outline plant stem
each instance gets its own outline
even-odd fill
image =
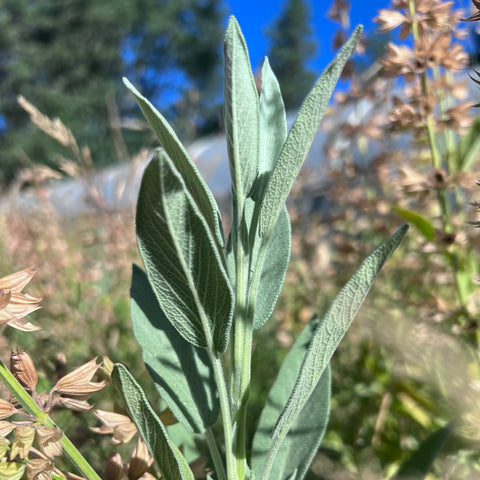
[[[440,169],[442,166],[441,158],[437,148],[434,127],[433,115],[429,112],[426,116],[426,128],[428,140],[432,158],[432,164],[435,169]],[[444,232],[448,233],[452,232],[453,228],[451,220],[451,214],[449,205],[445,190],[441,188],[436,191],[441,213],[442,227]],[[466,311],[466,301],[464,289],[462,288],[461,274],[458,269],[458,260],[455,254],[449,254],[450,265],[454,275],[457,293],[462,309]],[[409,0],[409,9],[412,20],[412,31],[414,46],[419,39],[419,33],[417,21],[415,18],[416,14],[414,0]],[[426,99],[428,96],[427,74],[423,71],[420,75],[422,94]],[[453,139],[447,136],[448,171],[447,174],[451,173],[452,164],[450,152],[450,146],[449,142]]]
[[[27,413],[36,418],[42,425],[46,426],[59,428],[52,420],[47,413],[43,412],[28,393],[24,389],[6,366],[0,361],[0,379],[10,392],[15,399],[20,403]],[[88,462],[68,438],[64,431],[61,441],[63,452],[70,461],[87,480],[101,480],[97,473],[96,473]]]
[[[213,462],[214,462],[215,472],[217,476],[218,480],[228,480],[225,469],[222,457],[219,450],[217,443],[213,434],[212,430],[209,426],[206,430],[206,438],[212,458]]]
[[[236,480],[236,461],[233,449],[233,439],[232,418],[226,383],[221,362],[218,356],[213,351],[213,349],[208,348],[207,351],[211,361],[218,390],[221,410],[224,434],[227,475],[227,480]]]
[[[247,229],[244,209],[245,205],[243,198],[234,203],[234,223],[235,227],[234,246],[236,273],[236,300],[233,330],[233,347],[231,351],[231,378],[230,393],[232,409],[232,417],[235,427],[235,439],[234,443],[236,463],[236,476],[231,478],[238,480],[244,480],[247,472],[246,449],[246,418],[250,381],[252,336],[253,326],[246,313],[250,265],[249,247],[250,243]]]

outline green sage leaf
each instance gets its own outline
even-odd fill
[[[279,446],[311,395],[341,340],[358,312],[374,282],[381,268],[396,248],[408,230],[408,226],[403,226],[379,246],[367,257],[359,268],[337,295],[323,318],[314,333],[293,390],[276,424],[273,436],[273,451],[278,451]]]
[[[158,150],[144,173],[137,204],[136,227],[139,250],[145,266],[150,284],[164,313],[183,338],[197,347],[204,347],[222,352],[226,350],[233,313],[234,297],[222,259],[207,225],[188,191],[182,178],[165,152]]]
[[[217,243],[220,250],[224,248],[224,236],[220,213],[216,202],[211,192],[201,176],[197,167],[190,157],[174,131],[168,122],[152,104],[143,96],[139,92],[126,78],[123,78],[123,82],[133,95],[152,129],[163,147],[175,165],[176,168],[181,175],[188,191],[197,205],[198,208],[205,219]]]
[[[213,426],[218,418],[220,407],[212,366],[206,351],[186,342],[169,321],[160,307],[146,275],[137,265],[133,265],[130,308],[134,334],[141,348],[144,362],[161,396],[178,420],[193,433],[203,433],[206,427]]]
[[[291,241],[291,229],[289,217],[286,207],[284,206],[276,223],[266,248],[264,259],[255,267],[261,269],[261,277],[255,297],[255,304],[253,324],[253,328],[257,329],[264,325],[272,314],[282,288],[290,259]],[[254,247],[254,259],[258,257],[260,253],[258,246],[261,240],[258,236],[257,240]]]
[[[262,252],[262,240],[257,233],[252,250],[252,267],[255,271],[260,269],[260,279],[256,292],[251,292],[255,297],[255,304],[253,322],[253,328],[258,329],[266,323],[272,314],[282,289],[290,258],[291,242],[291,227],[287,210],[285,206],[278,219],[268,243]],[[227,267],[231,284],[235,288],[235,260],[230,234],[227,244]],[[251,198],[247,198],[245,204],[245,210],[247,222],[251,223],[252,216],[255,208],[255,203]]]
[[[418,448],[400,467],[397,473],[394,477],[394,480],[423,480],[427,475],[432,465],[434,460],[453,432],[454,424],[450,424],[445,427],[439,429],[429,435],[426,439],[422,441]]]
[[[335,58],[326,68],[305,99],[291,128],[267,186],[263,199],[260,212],[260,237],[267,237],[271,232],[284,205],[295,180],[310,148],[324,113],[337,81],[347,60],[354,51],[362,33],[362,26],[357,27]]]
[[[246,42],[236,19],[232,16],[229,21],[224,42],[225,66],[225,119],[227,143],[233,194],[237,198],[245,198],[250,194],[258,173],[259,137],[259,98],[251,68]]]
[[[278,159],[287,136],[287,126],[285,109],[280,89],[279,83],[270,66],[268,58],[265,58],[262,68],[261,77],[260,108],[259,120],[260,126],[260,135],[259,174],[261,178],[262,176],[260,189],[262,196],[265,187]]]
[[[308,470],[310,464],[319,447],[327,426],[330,408],[330,393],[331,387],[330,368],[327,366],[313,392],[283,441],[276,456],[275,461],[270,470],[269,479],[285,480],[291,478],[297,480],[301,480]],[[303,360],[318,324],[318,318],[308,323],[296,341],[283,362],[274,384],[270,391],[254,437],[252,449],[252,469],[262,478],[262,473],[265,467],[272,444],[272,434],[275,424],[295,385],[295,381],[299,374]]]
[[[122,395],[124,401],[128,411],[149,451],[161,470],[166,480],[193,480],[194,478],[187,462],[177,447],[171,442],[166,429],[149,403],[142,389],[125,366],[117,363],[114,367],[112,374],[112,382]]]

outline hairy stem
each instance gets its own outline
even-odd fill
[[[221,362],[218,356],[209,348],[207,351],[211,361],[218,390],[222,417],[225,445],[227,480],[236,479],[236,462],[233,447],[233,438],[232,417],[231,413],[227,387]]]
[[[231,478],[238,480],[245,480],[247,472],[246,449],[246,419],[250,382],[252,333],[253,326],[247,315],[247,297],[248,293],[250,252],[249,245],[249,234],[246,223],[244,208],[244,198],[234,201],[234,216],[235,234],[233,240],[236,270],[236,301],[233,331],[233,347],[231,351],[231,380],[230,391],[232,410],[232,417],[234,424],[234,445],[236,461],[236,476]]]
[[[216,441],[211,428],[206,428],[206,438],[207,442],[213,461],[215,469],[215,472],[217,476],[218,480],[228,480],[223,462],[222,456],[221,455]]]

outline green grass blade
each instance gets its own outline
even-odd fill
[[[131,417],[144,441],[166,480],[193,480],[194,478],[187,462],[177,447],[171,441],[165,427],[160,420],[150,405],[142,389],[125,366],[117,363],[114,367],[112,374],[112,381],[114,385],[120,392]]]
[[[327,367],[312,394],[281,444],[268,478],[281,480],[285,480],[291,477],[298,480],[303,478],[321,442],[327,426],[330,409],[330,369]],[[295,381],[299,374],[303,360],[318,324],[318,318],[308,323],[296,341],[282,364],[276,380],[268,396],[254,437],[252,449],[252,468],[260,477],[265,468],[269,452],[272,447],[272,434],[275,424],[295,385]]]
[[[453,424],[439,429],[431,434],[424,440],[422,442],[419,447],[400,467],[393,480],[423,480],[427,475],[432,465],[434,460],[453,432]]]
[[[219,249],[223,249],[224,245],[224,237],[219,210],[215,200],[211,192],[201,176],[196,165],[189,156],[183,145],[170,125],[167,121],[149,101],[143,96],[139,92],[125,77],[123,80],[125,85],[133,95],[152,129],[159,140],[161,145],[174,163],[176,168],[181,175],[189,192],[207,223],[212,233],[216,239]]]
[[[428,241],[432,241],[434,238],[435,230],[433,225],[429,220],[418,213],[412,210],[405,209],[394,205],[393,209],[403,220],[414,225],[418,230]]]
[[[341,340],[349,327],[372,286],[375,279],[384,264],[397,247],[408,230],[408,226],[403,226],[369,255],[356,272],[337,295],[327,312],[316,329],[314,333],[292,393],[278,420],[273,435],[273,442],[270,459],[273,461],[283,440],[311,395]]]
[[[198,347],[203,347],[222,352],[226,350],[233,313],[234,297],[222,259],[204,219],[186,188],[185,183],[166,153],[159,151],[144,172],[137,205],[136,227],[139,250],[146,268],[149,281],[161,308],[169,320],[185,340]]]
[[[195,433],[203,433],[207,427],[214,425],[218,419],[220,408],[218,394],[214,380],[213,368],[205,350],[195,347],[184,340],[168,320],[160,307],[144,271],[137,266],[133,265],[130,308],[134,334],[141,348],[145,364],[161,396],[178,420],[191,431]]]
[[[259,97],[252,72],[246,43],[236,19],[232,16],[229,21],[225,37],[224,47],[225,61],[225,119],[227,143],[233,192],[236,198],[245,198],[250,194],[258,173],[259,165]]]
[[[362,33],[362,27],[358,26],[332,62],[328,65],[307,96],[301,106],[295,121],[288,135],[265,192],[262,203],[260,214],[260,236],[267,237],[271,232],[309,150],[335,86],[346,62],[354,51]]]

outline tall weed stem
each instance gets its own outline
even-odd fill
[[[6,366],[0,361],[0,380],[8,389],[14,398],[21,404],[23,408],[39,422],[45,426],[58,428],[48,414],[42,411],[29,394],[24,389]],[[102,480],[87,461],[64,433],[61,439],[62,451],[69,460],[87,480]]]
[[[427,135],[432,161],[433,168],[438,169],[442,169],[442,161],[437,146],[437,141],[434,129],[434,120],[431,113],[427,113],[425,118]],[[462,273],[459,271],[457,254],[453,252],[446,255],[454,275],[457,294],[462,310],[466,312],[466,299],[465,290],[462,286]],[[449,203],[446,194],[445,189],[441,188],[436,190],[437,198],[441,213],[442,228],[445,233],[451,233],[453,228],[451,221],[451,215]],[[418,43],[419,39],[419,33],[414,0],[409,0],[409,9],[412,20],[412,32],[414,45]],[[451,144],[452,140],[451,132],[446,134],[447,164],[448,174],[452,173],[450,156],[451,148]],[[426,98],[428,95],[428,88],[426,71],[419,74],[420,78],[422,95]]]

